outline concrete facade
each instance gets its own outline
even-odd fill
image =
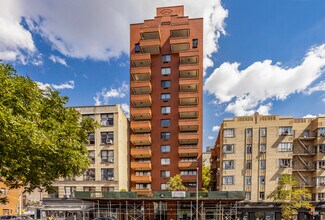
[[[2,204],[0,207],[0,215],[18,215],[19,213],[19,203],[21,202],[22,205],[22,198],[21,193],[22,189],[21,188],[15,189],[9,189],[4,183],[0,182],[0,197],[6,197],[8,202],[6,204]]]
[[[151,20],[145,20],[144,23],[130,25],[130,116],[131,186],[131,190],[135,192],[150,193],[167,189],[167,183],[170,177],[180,174],[185,184],[190,190],[194,190],[196,186],[196,179],[197,167],[199,167],[199,188],[201,188],[202,139],[203,67],[203,19],[190,19],[185,15],[183,6],[169,7],[157,8],[157,13],[155,18]]]

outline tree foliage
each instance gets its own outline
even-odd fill
[[[187,190],[187,187],[184,186],[181,178],[179,174],[175,175],[174,177],[170,177],[170,178],[167,184],[168,186],[168,190],[171,191],[183,191]]]
[[[267,197],[272,199],[276,202],[281,204],[282,212],[282,217],[285,219],[291,219],[298,214],[298,210],[301,208],[305,208],[309,209],[312,205],[309,201],[311,198],[311,193],[304,187],[298,187],[298,183],[292,175],[286,174],[282,174],[278,183],[278,187]]]
[[[59,178],[81,174],[89,165],[88,153],[84,143],[88,138],[87,132],[91,132],[95,129],[96,125],[92,119],[80,120],[81,115],[74,108],[64,108],[69,98],[60,96],[59,92],[50,89],[42,90],[29,77],[19,76],[11,66],[0,63],[0,153],[1,157],[0,164],[0,171],[1,181],[12,188],[24,187],[26,191],[31,191],[36,188],[45,189],[51,192],[51,185],[54,180]]]
[[[202,190],[204,191],[208,191],[208,190],[210,186],[211,177],[210,170],[210,169],[207,165],[206,167],[203,163],[202,170]]]

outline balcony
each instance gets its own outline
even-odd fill
[[[151,109],[149,108],[131,108],[130,111],[130,113],[134,120],[150,120],[152,116]]]
[[[136,171],[151,170],[151,162],[131,162],[131,169],[135,170]]]
[[[180,105],[183,106],[189,106],[198,105],[199,101],[199,97],[198,99],[199,94],[197,93],[179,93],[179,97]]]
[[[152,191],[152,190],[148,188],[138,189],[137,189],[133,187],[132,189],[131,187],[131,191],[133,192],[137,192],[138,194],[138,195],[151,193]]]
[[[197,120],[179,120],[179,123],[178,121],[180,131],[198,131],[199,123],[199,121]]]
[[[150,148],[146,149],[141,149],[131,148],[131,155],[135,158],[151,158],[151,150]]]
[[[141,135],[139,134],[135,135],[137,134],[132,134],[130,138],[131,142],[135,145],[151,145],[151,138],[150,134],[141,134]]]
[[[190,31],[188,27],[188,25],[184,25],[182,26],[176,26],[172,27],[171,25],[170,38],[188,38],[190,35]]]
[[[180,88],[180,92],[198,92],[199,84],[199,80],[197,79],[182,79],[180,78],[179,82]]]
[[[137,95],[146,94],[150,94],[152,90],[151,84],[150,81],[131,81],[131,90],[133,94]]]
[[[146,94],[144,95],[131,95],[131,102],[134,107],[137,108],[150,107],[152,102],[151,97],[150,95]]]
[[[196,175],[182,175],[181,178],[183,182],[196,182]]]
[[[187,119],[198,118],[199,114],[199,108],[197,107],[179,107],[179,115],[181,119]]]
[[[147,40],[160,39],[160,26],[154,25],[156,26],[148,26],[144,25],[140,27],[140,32],[141,40]]]
[[[149,121],[132,121],[130,124],[130,126],[134,133],[143,133],[150,132],[151,130],[151,122]]]
[[[179,53],[183,51],[188,51],[190,48],[191,40],[187,37],[185,38],[170,38],[170,42],[171,48],[172,53]]]
[[[184,161],[179,161],[178,164],[179,169],[182,170],[196,170],[198,166],[198,162],[196,161],[192,161],[188,162]]]
[[[149,40],[142,40],[140,41],[140,45],[142,53],[148,53],[152,55],[160,54],[160,39],[151,39]]]
[[[150,81],[151,77],[151,71],[150,67],[138,67],[136,68],[131,68],[131,75],[133,80],[136,81]]]
[[[196,147],[191,147],[190,145],[188,146],[180,146],[178,149],[178,153],[180,157],[195,157],[193,156],[197,157],[198,155],[198,149],[196,145],[194,146]]]
[[[179,56],[180,58],[180,66],[187,65],[197,65],[199,62],[199,53],[196,49],[195,51],[190,51],[180,52]]]
[[[193,144],[198,144],[199,138],[199,137],[198,133],[194,132],[182,132],[180,133],[179,133],[178,137],[180,145],[181,144],[185,144],[186,146],[186,144],[190,145]]]
[[[179,67],[180,75],[180,79],[197,78],[198,78],[199,74],[199,70],[197,68],[199,67],[188,65],[180,65]]]
[[[151,63],[151,58],[149,53],[133,53],[135,54],[131,54],[130,59],[131,59],[132,67],[150,67]]]
[[[151,176],[141,176],[131,175],[131,181],[135,183],[151,183]]]

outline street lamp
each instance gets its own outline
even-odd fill
[[[199,180],[198,176],[199,174],[199,167],[197,167],[196,184],[197,182],[196,187],[196,220],[198,220],[198,194]]]

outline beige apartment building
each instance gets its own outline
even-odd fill
[[[128,145],[129,135],[129,124],[128,119],[118,103],[117,105],[94,106],[74,107],[77,111],[81,113],[83,117],[91,117],[101,125],[94,133],[89,133],[89,141],[85,143],[89,153],[90,163],[89,169],[82,175],[70,178],[60,179],[53,184],[57,192],[49,195],[46,193],[35,192],[30,195],[27,195],[27,200],[32,201],[38,201],[44,198],[68,198],[73,197],[74,191],[119,191],[123,189],[128,190],[129,188],[129,162],[129,149]]]
[[[274,115],[260,115],[257,113],[253,116],[236,117],[229,119],[225,119],[222,124],[212,155],[211,163],[212,167],[212,190],[225,191],[245,191],[247,202],[273,202],[266,197],[277,187],[278,178],[283,174],[292,174],[299,183],[299,186],[307,187],[312,193],[313,197],[313,201],[317,202],[325,201],[325,116],[321,116],[314,118],[297,118]]]

